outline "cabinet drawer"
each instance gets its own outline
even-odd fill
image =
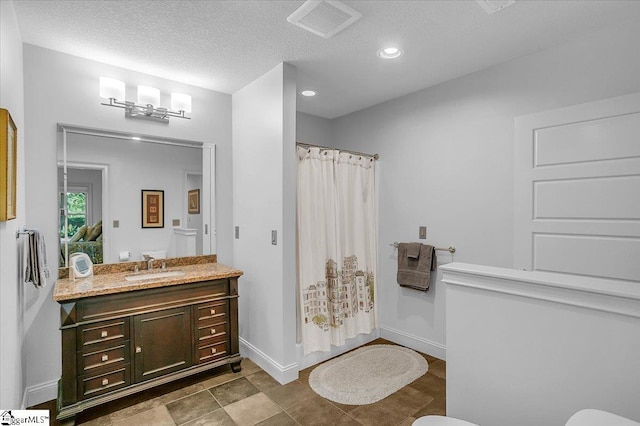
[[[216,341],[226,340],[228,336],[228,325],[226,321],[219,321],[212,324],[199,324],[197,331],[198,345],[201,346],[208,343]]]
[[[78,358],[79,366],[79,370],[81,374],[89,373],[103,367],[106,367],[112,370],[119,367],[123,364],[128,363],[130,358],[130,349],[129,342],[128,340],[115,345],[112,343],[108,345],[103,345],[103,348],[96,347],[79,354]]]
[[[78,328],[78,349],[83,350],[89,346],[105,342],[120,340],[129,340],[129,318],[124,318],[112,321],[106,321],[99,323],[87,325]]]
[[[219,301],[212,302],[201,304],[196,306],[196,317],[197,323],[205,322],[209,323],[216,320],[227,316],[228,312],[228,304],[227,300],[221,300]]]
[[[199,363],[203,363],[215,360],[216,359],[224,357],[228,355],[227,344],[226,340],[221,342],[214,343],[197,349],[197,353],[198,357],[197,362]]]
[[[211,300],[229,296],[229,279],[189,283],[173,286],[93,297],[79,301],[77,308],[77,321],[99,320],[103,318],[128,316],[143,313],[147,313],[150,309],[155,310],[165,308],[171,308],[177,305],[182,306],[186,304],[193,305],[197,303],[203,304]]]
[[[119,369],[99,375],[93,376],[84,376],[79,379],[79,399],[84,399],[105,393],[117,389],[124,387],[130,384],[130,366],[126,365]]]

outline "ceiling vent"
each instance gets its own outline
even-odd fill
[[[324,38],[329,38],[341,31],[359,19],[362,15],[361,13],[348,6],[340,1],[330,0],[308,0],[299,8],[287,18],[289,22]]]
[[[483,9],[488,14],[492,14],[496,12],[514,4],[516,0],[475,0]]]

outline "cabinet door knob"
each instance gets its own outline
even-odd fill
[[[216,310],[215,309],[211,309],[210,311],[210,315],[214,315],[216,314]]]
[[[109,384],[109,380],[106,378],[102,380],[102,386],[107,386]]]
[[[108,356],[109,355],[106,354],[102,355],[101,360],[103,362],[109,361],[108,360]]]
[[[216,349],[215,348],[211,348],[211,353],[214,354],[216,353]]]
[[[211,329],[210,331],[212,335],[216,333],[216,330],[215,329]]]
[[[136,350],[135,348],[136,353],[140,353],[142,352],[142,348],[140,346],[136,346]]]
[[[102,330],[104,331],[101,331],[101,337],[104,338],[108,336],[108,332],[106,330]]]

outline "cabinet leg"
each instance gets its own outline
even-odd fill
[[[66,418],[58,421],[61,426],[75,426],[75,416],[67,418]]]
[[[234,373],[236,373],[240,372],[242,368],[241,365],[241,361],[231,362],[231,368]]]

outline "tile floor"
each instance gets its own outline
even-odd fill
[[[242,371],[234,374],[228,366],[185,379],[87,410],[77,416],[76,423],[88,426],[113,426],[135,425],[174,426],[178,425],[195,426],[273,425],[277,426],[300,425],[410,425],[416,417],[431,414],[444,415],[446,405],[445,384],[446,362],[423,354],[429,364],[428,373],[383,400],[369,405],[355,406],[334,403],[317,395],[308,385],[308,376],[315,366],[300,372],[298,380],[282,386],[249,359],[242,360]],[[51,418],[55,417],[55,400],[30,408],[51,409]],[[378,339],[370,344],[394,344],[382,339]]]

